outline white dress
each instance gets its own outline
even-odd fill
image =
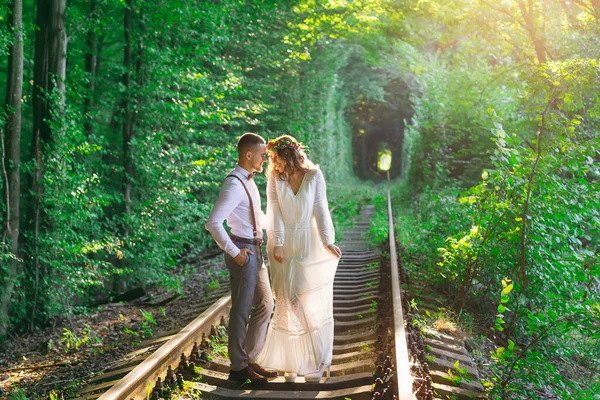
[[[273,176],[269,178],[267,186],[267,253],[269,257],[273,292],[275,300],[275,311],[268,330],[265,345],[256,362],[264,367],[303,375],[317,370],[321,362],[331,363],[334,334],[333,315],[333,283],[339,259],[324,247],[334,242],[335,234],[327,202],[325,182],[321,170],[316,167],[306,173],[296,196],[287,182]],[[285,254],[284,263],[278,263],[273,256],[274,245],[283,245]]]

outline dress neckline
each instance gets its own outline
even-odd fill
[[[297,196],[300,192],[301,191],[305,181],[308,174],[308,172],[305,172],[301,183],[299,187],[297,192],[295,194],[289,182],[286,181],[285,184],[287,186],[294,197],[298,197]]]

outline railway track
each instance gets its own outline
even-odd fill
[[[334,309],[335,331],[331,377],[321,379],[320,383],[307,383],[301,376],[293,383],[285,382],[283,374],[263,385],[248,385],[228,380],[229,360],[225,357],[211,353],[211,341],[216,344],[223,333],[230,306],[229,286],[224,285],[205,300],[200,309],[187,312],[187,318],[202,313],[180,331],[166,333],[143,343],[143,347],[129,354],[127,358],[93,379],[89,386],[79,392],[77,400],[131,400],[169,398],[172,393],[170,388],[185,388],[184,398],[221,399],[244,397],[256,399],[320,398],[327,399],[414,399],[413,386],[417,387],[419,379],[425,383],[425,378],[416,377],[414,383],[411,371],[418,362],[415,355],[409,357],[405,329],[406,300],[403,309],[394,239],[390,240],[390,265],[383,275],[380,266],[382,259],[378,249],[369,246],[366,235],[374,208],[370,206],[358,217],[340,245],[343,252],[334,281]],[[430,389],[422,399],[433,399],[433,393]],[[390,213],[390,237],[394,238],[392,218]],[[411,341],[410,347],[421,353]],[[427,386],[432,387],[430,377]],[[379,282],[382,275],[386,281]]]

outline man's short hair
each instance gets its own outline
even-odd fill
[[[237,146],[238,156],[241,156],[244,152],[248,151],[253,147],[258,145],[267,143],[262,137],[254,133],[248,132],[243,134],[238,141]]]

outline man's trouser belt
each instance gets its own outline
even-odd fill
[[[242,238],[231,234],[230,237],[232,241],[248,244],[259,246],[261,246],[263,241],[262,239],[258,238],[253,239],[247,238]]]

